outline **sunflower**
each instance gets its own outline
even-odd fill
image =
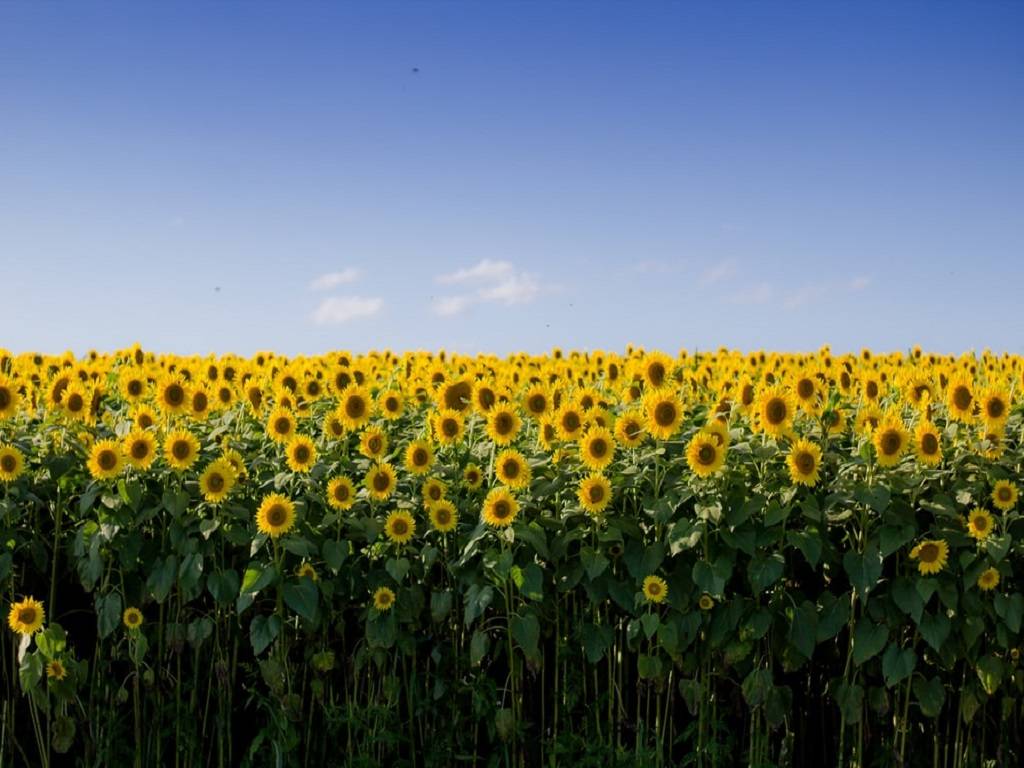
[[[775,437],[780,437],[790,430],[796,410],[789,392],[779,385],[773,385],[759,391],[755,402],[754,410],[755,420],[754,425],[758,430]]]
[[[8,616],[8,625],[15,632],[22,635],[31,635],[41,628],[45,620],[45,612],[42,602],[27,596],[24,600],[12,604]]]
[[[329,412],[324,417],[322,431],[325,438],[329,440],[337,440],[343,437],[347,431],[343,422],[336,412]]]
[[[487,423],[486,430],[489,437],[496,445],[503,446],[508,445],[514,440],[520,429],[522,423],[520,418],[513,408],[506,404],[498,404],[487,415]]]
[[[223,457],[210,463],[199,477],[199,489],[206,501],[216,504],[224,500],[235,485],[235,475],[232,465]]]
[[[155,459],[157,451],[156,439],[150,432],[140,429],[134,429],[125,436],[122,441],[122,452],[126,461],[134,468],[143,471],[149,468]]]
[[[517,489],[525,487],[530,483],[532,475],[531,469],[523,455],[516,450],[508,449],[501,453],[495,458],[494,467],[495,474],[500,481],[509,487]]]
[[[715,603],[714,599],[709,594],[705,593],[701,595],[698,601],[699,608],[704,611],[710,611],[714,607]]]
[[[554,422],[558,439],[569,441],[577,439],[584,429],[585,423],[583,415],[578,407],[567,404],[559,409]]]
[[[509,491],[503,487],[491,489],[484,502],[482,512],[482,518],[485,523],[493,527],[502,528],[511,525],[518,513],[519,509],[518,503]]]
[[[137,630],[143,624],[143,616],[141,610],[136,607],[129,607],[124,610],[122,618],[123,623],[126,628],[131,631]]]
[[[135,429],[144,430],[152,428],[157,423],[157,417],[156,413],[150,406],[143,404],[139,404],[132,410],[131,415],[132,424]]]
[[[646,431],[656,439],[667,440],[673,436],[682,422],[684,410],[682,402],[676,394],[667,390],[654,390],[644,398],[644,404],[646,415]]]
[[[22,474],[24,467],[24,456],[18,448],[7,444],[0,444],[0,482],[9,483],[15,480]]]
[[[403,415],[405,406],[402,394],[398,390],[389,389],[379,394],[377,400],[377,405],[378,409],[385,419],[392,420],[397,420]]]
[[[411,474],[420,475],[427,473],[432,465],[434,460],[434,454],[430,443],[424,440],[415,440],[409,444],[406,448],[404,456],[404,463],[405,467]]]
[[[84,386],[78,382],[74,382],[69,385],[65,391],[61,402],[61,406],[66,416],[77,421],[87,421],[89,414],[89,407],[91,400],[91,396]]]
[[[948,545],[943,539],[937,540],[925,540],[916,545],[910,552],[910,557],[919,561],[918,566],[919,573],[926,575],[937,573],[943,569],[947,561],[948,555]]]
[[[186,429],[180,429],[172,432],[165,438],[163,447],[164,451],[164,456],[170,466],[176,470],[186,470],[196,461],[199,451],[199,443],[196,437]]]
[[[67,670],[63,663],[58,659],[53,659],[46,664],[46,674],[47,678],[59,681],[64,679],[67,674]]]
[[[614,434],[618,443],[627,448],[634,448],[640,445],[643,441],[645,430],[645,422],[638,410],[633,409],[618,416],[615,422]]]
[[[991,386],[979,393],[978,400],[982,419],[989,428],[1002,426],[1009,417],[1010,401],[1006,391],[1000,388]]]
[[[443,534],[453,530],[457,527],[458,519],[458,513],[453,503],[447,500],[442,500],[429,506],[429,515],[432,527]]]
[[[426,480],[421,487],[421,492],[424,508],[428,508],[432,504],[443,500],[447,491],[447,485],[439,478],[433,477]]]
[[[580,481],[577,493],[577,497],[582,507],[589,513],[593,515],[600,515],[607,507],[612,499],[612,488],[608,479],[600,473],[592,473]]]
[[[896,414],[890,414],[883,419],[872,434],[872,441],[875,448],[878,464],[883,467],[890,467],[895,466],[906,451],[909,444],[909,435],[902,420]]]
[[[1018,499],[1019,494],[1017,486],[1012,482],[1005,480],[1000,480],[995,483],[991,494],[991,498],[995,507],[1003,512],[1007,512],[1013,509]]]
[[[793,387],[793,392],[798,407],[807,413],[813,415],[819,415],[822,409],[822,395],[819,382],[810,372],[797,377]]]
[[[381,586],[374,591],[373,598],[373,608],[379,612],[388,612],[393,606],[396,599],[395,593],[389,588],[385,586]]]
[[[308,473],[316,461],[317,453],[314,443],[309,437],[302,435],[296,435],[287,443],[286,450],[287,465],[293,472],[302,473]]]
[[[92,476],[97,479],[110,479],[118,476],[123,468],[124,459],[121,446],[116,440],[102,440],[94,444],[90,452],[90,457],[88,461],[88,468]]]
[[[416,525],[415,521],[411,515],[405,510],[398,510],[389,514],[385,522],[384,531],[388,539],[393,542],[399,544],[404,544],[411,540],[415,533]]]
[[[863,407],[858,411],[855,423],[855,431],[859,434],[867,436],[871,436],[878,427],[881,422],[884,415],[882,411],[876,406],[872,404]]]
[[[523,401],[523,405],[529,415],[537,419],[543,418],[551,409],[551,395],[547,388],[540,384],[533,384],[526,392]]]
[[[973,377],[965,372],[959,372],[950,379],[946,389],[946,401],[948,413],[951,419],[967,423],[973,419],[975,400],[973,389]]]
[[[642,588],[644,596],[649,603],[662,603],[667,597],[668,591],[668,586],[665,580],[658,576],[650,575],[644,578]]]
[[[984,457],[991,460],[999,459],[1005,451],[1005,433],[1002,426],[991,425],[990,428],[982,431],[980,438],[984,442],[981,448],[981,452]]]
[[[282,495],[277,493],[272,493],[264,496],[256,515],[256,521],[259,532],[268,535],[273,539],[289,532],[295,523],[295,510],[293,502]]]
[[[597,471],[602,470],[613,461],[616,446],[615,437],[606,427],[591,427],[579,441],[579,452],[582,463],[590,469]]]
[[[1000,582],[1000,573],[995,567],[989,567],[980,574],[977,579],[977,586],[983,591],[989,591],[995,588]]]
[[[158,408],[166,414],[180,414],[185,412],[188,407],[188,393],[184,384],[178,379],[174,377],[164,377],[157,383],[156,403]]]
[[[294,436],[296,428],[296,421],[294,416],[290,410],[282,407],[277,407],[272,410],[268,416],[266,424],[266,433],[269,438],[275,442],[282,443],[286,443]]]
[[[341,511],[349,510],[355,503],[355,490],[354,485],[349,478],[341,476],[333,477],[328,483],[327,490],[327,499],[328,503],[332,508]]]
[[[444,408],[462,412],[468,411],[473,405],[473,383],[466,378],[459,378],[445,383],[439,390],[439,403],[443,404]]]
[[[687,462],[690,468],[698,477],[705,478],[717,473],[725,464],[726,450],[720,446],[719,439],[713,434],[703,430],[694,435],[687,447],[686,456]]]
[[[840,408],[836,408],[827,410],[822,414],[822,423],[826,428],[828,435],[833,436],[842,435],[846,431],[848,424],[848,420],[846,412]]]
[[[722,418],[715,418],[708,421],[704,426],[701,431],[712,435],[716,440],[719,446],[723,448],[728,448],[731,439],[728,424]]]
[[[386,433],[378,427],[371,427],[364,430],[361,436],[359,450],[362,455],[371,459],[380,459],[387,453],[388,445],[388,438]]]
[[[915,429],[914,450],[919,462],[929,466],[937,466],[942,460],[941,436],[937,428],[930,421],[922,420]]]
[[[456,410],[446,408],[435,413],[432,420],[435,438],[441,445],[451,445],[462,441],[465,429],[464,416]]]
[[[21,399],[18,389],[14,382],[4,374],[0,373],[0,421],[7,419],[17,413]]]
[[[340,395],[336,413],[348,430],[356,430],[366,423],[370,418],[372,410],[372,401],[368,390],[356,384],[350,384]]]
[[[377,501],[385,501],[391,496],[395,489],[396,483],[396,473],[389,463],[383,462],[371,466],[364,479],[364,483],[371,498]]]
[[[980,507],[976,507],[969,512],[966,520],[966,524],[969,535],[978,541],[984,541],[992,533],[993,527],[993,516],[985,509]]]
[[[483,472],[478,465],[471,463],[466,466],[463,470],[462,477],[463,483],[466,488],[470,490],[475,490],[480,488],[483,482]]]
[[[315,582],[319,580],[319,576],[314,566],[308,562],[303,562],[296,571],[296,575],[298,579],[308,578]]]
[[[653,391],[665,386],[671,375],[674,364],[673,360],[664,353],[653,352],[646,355],[640,366],[640,374],[646,386]]]
[[[188,404],[189,406],[189,414],[192,419],[201,421],[206,419],[209,415],[211,411],[212,403],[209,391],[203,385],[199,385],[192,388],[189,394]]]

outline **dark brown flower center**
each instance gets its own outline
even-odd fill
[[[184,440],[176,440],[172,446],[172,455],[179,460],[185,460],[191,455],[191,447],[188,441]]]
[[[455,437],[459,431],[459,426],[457,421],[451,418],[447,418],[442,421],[442,433],[449,438]]]
[[[113,450],[108,449],[104,449],[97,455],[97,462],[101,469],[105,471],[113,470],[117,463],[117,457]]]
[[[507,518],[511,515],[511,506],[506,500],[499,500],[493,504],[492,513],[495,518],[499,520],[503,520]]]
[[[702,444],[697,452],[697,458],[699,463],[704,466],[709,466],[713,464],[716,458],[716,449],[711,445],[707,443]]]
[[[670,402],[660,402],[655,408],[654,415],[654,419],[657,424],[662,427],[668,427],[673,425],[677,417],[677,410],[674,404]]]
[[[35,608],[31,606],[20,608],[17,616],[19,622],[29,625],[33,624],[37,619],[37,612]]]
[[[501,412],[496,416],[494,424],[495,426],[495,430],[500,436],[505,436],[511,433],[514,428],[514,420],[511,414],[505,412]]]
[[[923,453],[930,456],[938,453],[939,447],[939,442],[936,436],[931,433],[926,433],[922,435],[921,442],[921,449]]]
[[[373,488],[378,492],[385,492],[390,486],[390,479],[386,473],[382,472],[379,472],[374,475],[372,482]]]
[[[144,459],[149,455],[150,451],[148,443],[143,440],[136,440],[131,444],[130,453],[133,459],[140,460]]]
[[[266,519],[270,526],[275,527],[283,526],[287,520],[287,509],[281,504],[274,504],[267,510]]]
[[[310,457],[310,451],[309,447],[303,444],[295,447],[293,455],[296,462],[303,464],[309,461]]]
[[[797,383],[797,392],[801,399],[808,399],[813,395],[815,390],[813,382],[810,379],[804,378]]]
[[[216,472],[210,474],[207,479],[207,485],[210,491],[217,493],[223,490],[226,484],[223,476]]]
[[[10,454],[5,454],[0,457],[0,468],[6,473],[13,473],[17,468],[17,461],[16,457]]]
[[[518,461],[511,459],[504,461],[502,469],[506,477],[513,479],[517,478],[520,473],[520,467]]]
[[[936,562],[939,556],[939,547],[933,543],[928,543],[923,545],[919,551],[919,557],[921,561],[928,564]]]
[[[777,397],[772,397],[767,403],[765,407],[765,416],[769,424],[776,426],[783,423],[786,419],[788,415],[788,408],[784,400]]]
[[[814,456],[809,452],[805,451],[801,451],[796,454],[794,461],[799,472],[803,475],[811,474],[815,468],[816,463]]]
[[[182,404],[185,398],[185,393],[183,387],[177,384],[171,384],[165,389],[164,398],[165,402],[172,407],[176,407]]]
[[[277,434],[282,435],[288,434],[291,430],[291,419],[282,416],[277,418],[274,423],[274,429]]]
[[[392,521],[392,533],[396,536],[405,536],[408,532],[408,523],[402,518],[398,518]]]
[[[358,396],[351,396],[346,400],[345,409],[346,415],[350,418],[355,419],[362,418],[366,410],[366,404],[362,398]]]
[[[880,444],[882,452],[889,457],[899,452],[902,444],[902,439],[899,433],[894,430],[888,430],[881,435]]]
[[[589,501],[594,504],[602,502],[605,497],[605,490],[601,485],[596,484],[589,486],[588,493]]]
[[[607,455],[609,448],[606,440],[602,438],[595,438],[590,442],[589,449],[589,454],[595,458],[602,458]]]
[[[1005,412],[1005,404],[1001,398],[993,397],[986,403],[986,412],[989,418],[993,419],[997,419],[1001,418]]]

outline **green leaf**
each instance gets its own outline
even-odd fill
[[[96,606],[98,631],[100,638],[106,638],[117,628],[121,621],[122,607],[122,600],[119,593],[113,592],[106,595],[98,596]]]
[[[207,578],[207,588],[214,600],[221,604],[228,604],[239,594],[240,586],[240,578],[235,570],[226,570],[210,573]]]
[[[847,724],[855,724],[860,722],[863,710],[864,690],[860,684],[849,684],[842,682],[835,686],[834,697],[844,717]]]
[[[255,655],[261,654],[278,636],[281,630],[282,623],[280,617],[276,615],[266,616],[258,615],[253,618],[250,624],[250,641]]]
[[[760,512],[764,506],[766,500],[764,496],[759,495],[755,495],[741,504],[731,505],[726,509],[725,514],[726,523],[733,528],[737,527],[754,515]]]
[[[871,544],[862,555],[852,550],[846,552],[843,557],[843,565],[852,585],[856,588],[861,598],[866,602],[867,595],[872,588],[877,585],[882,573],[882,560],[878,550]]]
[[[811,659],[816,643],[816,637],[818,617],[815,605],[809,601],[805,601],[794,611],[790,626],[789,639],[792,645],[807,659]]]
[[[410,563],[408,559],[404,558],[389,558],[385,565],[385,569],[396,583],[401,583],[407,574],[410,568]]]
[[[933,718],[937,717],[940,713],[945,700],[945,690],[942,680],[938,675],[928,680],[922,677],[915,677],[913,684],[913,691],[923,714]]]
[[[442,621],[450,614],[453,603],[453,595],[451,591],[435,592],[431,593],[431,604],[430,608],[432,621],[438,623]]]
[[[834,599],[827,605],[823,606],[817,625],[816,642],[820,643],[834,638],[847,624],[849,620],[850,608],[849,591]]]
[[[748,565],[748,577],[755,595],[760,594],[773,584],[782,576],[785,562],[783,556],[777,552],[767,556],[759,555],[752,559]]]
[[[163,561],[159,561],[147,580],[147,584],[154,598],[158,603],[162,603],[167,597],[175,582],[178,568],[178,561],[176,555],[167,555]]]
[[[660,625],[660,619],[658,615],[654,613],[645,613],[640,619],[641,624],[645,635],[649,640],[656,633]]]
[[[855,627],[853,638],[853,653],[852,657],[855,664],[859,666],[880,652],[888,640],[889,631],[886,625],[873,623],[868,619],[862,618]]]
[[[473,633],[470,648],[470,660],[471,666],[478,666],[486,654],[489,644],[488,636],[482,631],[478,630]]]
[[[741,634],[746,638],[757,640],[763,637],[768,631],[771,626],[773,617],[771,611],[767,608],[762,607],[753,613],[747,620]]]
[[[1020,632],[1024,613],[1024,595],[1018,592],[1008,596],[1001,593],[996,595],[994,602],[995,612],[1005,623],[1012,633],[1016,634]]]
[[[942,645],[950,634],[951,624],[949,619],[945,612],[940,610],[937,614],[924,613],[918,625],[921,636],[935,651],[940,651]]]
[[[812,568],[816,568],[820,560],[822,549],[822,544],[820,534],[816,531],[803,530],[805,531],[791,531],[787,532],[787,540],[790,545],[798,548],[803,555],[805,559]]]
[[[329,539],[324,542],[321,549],[323,558],[328,567],[337,575],[342,565],[349,553],[349,545],[348,541],[337,541]]]
[[[771,671],[767,669],[755,668],[747,675],[742,684],[742,691],[744,699],[751,708],[757,708],[765,703],[773,686],[773,680]]]
[[[464,599],[465,604],[464,613],[464,623],[468,630],[476,619],[483,615],[487,608],[493,600],[494,592],[493,588],[489,585],[480,586],[474,583],[467,590]]]
[[[276,570],[273,565],[263,566],[257,563],[250,563],[247,567],[244,573],[240,589],[240,594],[249,594],[254,595],[271,584],[275,580],[276,574]]]
[[[1003,560],[1009,552],[1012,541],[1012,537],[1008,534],[1004,534],[999,536],[993,535],[988,537],[984,545],[986,551],[993,561],[997,563]]]
[[[62,627],[56,623],[51,623],[46,629],[36,634],[35,639],[36,646],[39,651],[48,661],[58,657],[66,649],[66,634]]]
[[[614,642],[614,634],[612,628],[608,626],[589,623],[582,625],[581,636],[584,652],[590,664],[597,664]]]
[[[303,578],[297,582],[285,584],[283,590],[284,602],[296,613],[311,622],[315,617],[318,604],[319,594],[317,586],[311,579]]]
[[[916,666],[917,657],[915,652],[910,648],[904,649],[893,643],[888,646],[883,656],[882,663],[883,673],[887,687],[892,687],[912,674]]]
[[[519,590],[526,597],[533,600],[543,600],[543,570],[535,563],[530,563],[521,569],[521,577],[516,583]]]
[[[513,638],[523,651],[527,658],[535,660],[539,659],[539,653],[538,646],[540,631],[539,621],[533,613],[522,615],[514,614],[510,621],[510,630]]]
[[[44,669],[43,656],[38,653],[28,653],[22,659],[19,668],[19,680],[22,692],[30,692],[38,683],[42,677]]]
[[[639,676],[643,679],[655,679],[660,677],[662,669],[661,659],[658,656],[645,654],[638,655],[638,670]]]
[[[876,512],[880,514],[885,512],[889,505],[891,494],[888,488],[882,485],[868,486],[864,484],[858,484],[854,491],[854,499],[857,501],[870,507]]]
[[[999,688],[1003,678],[1005,670],[1003,663],[999,658],[991,655],[987,655],[978,660],[976,669],[978,677],[984,689],[991,697]]]
[[[602,553],[598,552],[591,547],[587,546],[580,549],[580,559],[588,576],[592,580],[597,579],[607,568],[610,562]]]
[[[915,623],[919,622],[925,603],[914,583],[902,576],[894,579],[890,592],[894,601],[901,611],[911,617]]]
[[[892,525],[886,525],[881,527],[880,532],[880,550],[883,557],[887,557],[901,548],[913,539],[916,531],[913,525],[896,526]]]

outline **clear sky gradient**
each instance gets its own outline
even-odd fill
[[[23,2],[0,2],[0,343],[13,351],[111,349],[138,341],[153,350],[182,353],[443,348],[467,352],[545,351],[553,346],[620,349],[629,342],[672,350],[717,347],[855,350],[859,347],[1024,350],[1024,3],[962,2],[430,2]]]

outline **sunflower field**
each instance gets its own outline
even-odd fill
[[[0,764],[26,766],[808,766],[992,766],[1024,763],[1021,723],[1024,532],[1018,496],[1024,462],[1024,358],[1007,355],[872,354],[647,351],[462,356],[446,352],[185,357],[153,354],[135,346],[109,355],[0,354],[0,588],[6,625],[0,635]]]

